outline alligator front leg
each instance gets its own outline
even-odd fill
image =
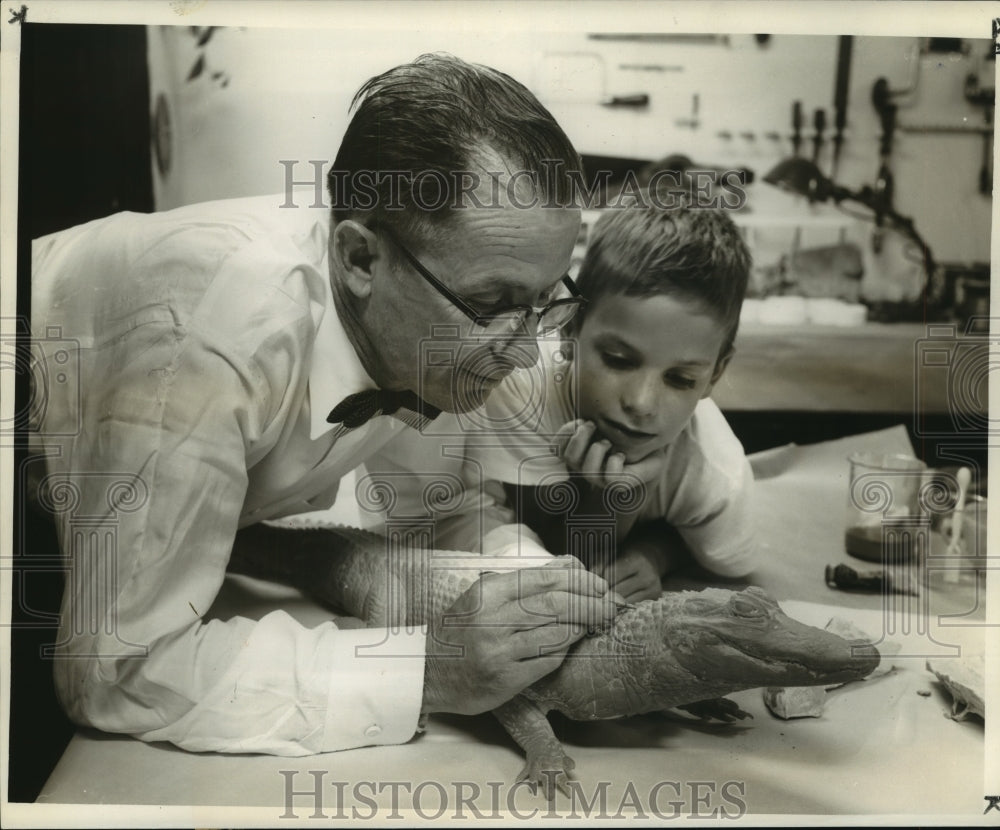
[[[754,718],[752,714],[742,709],[736,702],[726,698],[713,698],[675,707],[686,711],[704,720],[713,719],[730,723],[737,719],[742,720],[748,718]]]
[[[561,744],[555,735],[544,711],[529,699],[519,695],[492,711],[507,731],[526,753],[526,763],[518,777],[518,781],[527,780],[536,787],[540,784],[549,802],[555,799],[555,787],[569,796],[569,774],[576,762],[565,753]]]

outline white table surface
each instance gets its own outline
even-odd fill
[[[632,787],[649,819],[663,822],[681,801],[681,811],[736,815],[742,802],[749,817],[805,815],[958,816],[979,824],[984,809],[984,724],[976,719],[958,723],[947,717],[951,697],[923,665],[928,655],[983,653],[983,610],[976,573],[964,572],[958,584],[947,584],[933,574],[928,592],[929,616],[917,618],[905,604],[887,617],[880,595],[841,593],[824,585],[824,565],[842,562],[869,567],[842,552],[848,452],[876,448],[891,452],[908,448],[904,429],[896,428],[809,447],[792,448],[755,459],[760,533],[765,545],[763,564],[749,581],[770,590],[791,616],[822,627],[831,616],[846,617],[874,635],[888,626],[903,648],[891,674],[831,691],[823,717],[783,721],[769,714],[757,689],[731,696],[755,718],[732,725],[696,722],[663,713],[586,725],[552,717],[558,734],[576,763],[575,777],[588,801],[605,788],[608,823]],[[481,794],[473,802],[488,819],[512,806],[544,824],[546,802],[523,789],[510,789],[522,764],[521,752],[490,715],[474,717],[433,717],[426,732],[401,746],[367,748],[300,758],[187,753],[170,746],[82,730],[75,736],[38,798],[41,805],[183,805],[192,822],[287,824],[286,780],[297,790],[311,789],[317,774],[325,786],[322,815],[333,820],[368,817],[368,800],[377,802],[386,820],[394,807],[412,822],[435,815],[443,791],[450,807],[442,820],[455,818],[457,787],[467,797],[478,786]],[[257,617],[279,602],[309,625],[327,613],[293,591],[231,577],[220,600]],[[315,808],[311,796],[294,800],[293,814],[307,824]],[[554,809],[562,819],[572,818],[569,801],[561,796]],[[660,784],[656,803],[663,816],[650,814],[649,795]],[[476,818],[467,805],[457,818]],[[602,823],[600,813],[592,812],[590,823]]]

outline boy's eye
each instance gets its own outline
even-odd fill
[[[667,384],[675,388],[686,390],[692,389],[697,385],[697,380],[689,376],[674,372],[668,372],[664,377]]]
[[[636,365],[634,360],[626,356],[610,352],[601,352],[601,358],[603,363],[610,368],[620,370],[632,368]]]

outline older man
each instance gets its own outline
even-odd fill
[[[62,549],[70,561],[55,668],[57,691],[70,716],[79,723],[199,750],[301,754],[408,740],[422,711],[477,712],[492,708],[556,666],[587,625],[614,614],[604,580],[581,572],[570,582],[550,566],[487,576],[453,607],[469,625],[449,627],[449,645],[425,633],[340,630],[332,622],[307,630],[280,609],[259,619],[208,619],[236,539],[254,535],[257,522],[332,505],[341,477],[418,419],[477,406],[507,372],[536,358],[531,339],[538,327],[556,327],[571,315],[573,303],[549,301],[566,272],[579,223],[578,211],[563,205],[579,160],[559,126],[524,87],[499,72],[445,57],[426,56],[371,80],[363,87],[330,179],[334,211],[330,225],[313,210],[280,210],[274,198],[223,201],[151,215],[120,214],[37,240],[33,252],[33,330],[50,384],[36,425],[39,450],[47,454],[47,475],[38,497],[55,516]],[[444,324],[468,359],[443,365],[422,359],[420,344]],[[362,544],[384,555],[380,540],[345,528],[322,537],[328,552]],[[559,611],[556,621],[540,627],[524,598],[541,595]],[[269,530],[269,551],[283,556],[281,531]]]

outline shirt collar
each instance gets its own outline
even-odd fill
[[[319,318],[313,348],[309,379],[310,413],[310,439],[315,440],[338,426],[327,422],[328,413],[348,395],[365,390],[378,388],[376,384],[366,372],[345,330],[335,305],[328,271],[324,270],[324,307],[320,307],[318,301],[312,300],[313,319]]]

